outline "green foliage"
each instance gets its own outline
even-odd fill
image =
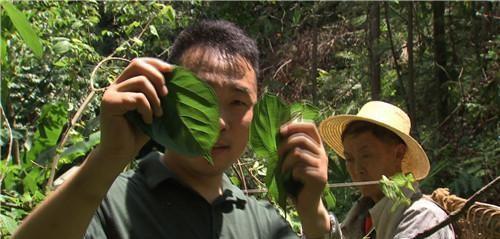
[[[17,9],[13,4],[8,1],[0,1],[0,4],[4,9],[12,22],[25,42],[33,51],[37,57],[42,58],[42,45],[39,38],[22,12]],[[2,44],[4,44],[3,41],[2,39]],[[1,52],[4,53],[4,51]]]
[[[265,94],[254,107],[254,111],[253,120],[250,129],[250,146],[257,156],[267,160],[267,170],[265,180],[266,185],[272,198],[284,209],[286,208],[286,197],[287,197],[284,186],[284,179],[280,169],[281,161],[278,156],[278,148],[280,140],[280,135],[279,133],[280,127],[290,119],[290,108],[279,97],[267,94]]]
[[[196,2],[34,1],[15,1],[9,4],[21,12],[13,18],[5,6],[6,1],[2,1],[0,50],[2,66],[1,93],[1,104],[6,116],[2,117],[0,179],[2,186],[0,196],[0,234],[7,236],[35,205],[43,199],[48,170],[47,163],[54,154],[60,154],[59,168],[65,164],[77,164],[99,141],[98,125],[99,97],[93,100],[83,112],[82,117],[69,131],[69,139],[59,152],[55,152],[54,141],[60,140],[60,128],[77,110],[89,92],[89,76],[96,64],[109,55],[130,59],[139,56],[151,56],[166,59],[173,40],[181,29],[200,19],[225,19],[235,22],[255,38],[262,53],[259,89],[263,92],[272,92],[289,102],[312,99],[312,92],[316,93],[318,101],[314,104],[323,115],[355,113],[370,97],[366,40],[366,3],[336,2]],[[446,2],[446,40],[447,64],[443,66],[448,80],[442,84],[433,76],[436,70],[434,50],[431,3],[421,2],[415,5],[414,38],[416,114],[412,120],[413,134],[426,150],[432,165],[432,172],[420,185],[426,194],[438,187],[449,187],[453,193],[466,197],[500,173],[498,165],[499,133],[498,118],[500,97],[498,83],[499,62],[498,57],[500,38],[493,17],[499,6],[496,2]],[[376,51],[381,53],[381,99],[405,108],[408,89],[407,9],[404,4],[389,1],[387,9],[381,8],[381,33]],[[233,181],[243,187],[245,181],[248,188],[263,188],[269,166],[277,168],[278,159],[272,164],[248,151],[241,160],[243,164],[243,178],[235,179],[235,174],[230,172]],[[335,206],[325,191],[325,203],[341,220],[359,194],[350,188],[338,188],[330,191],[336,199]],[[99,69],[94,87],[106,87],[125,67],[124,62],[110,61]],[[343,161],[329,151],[329,182],[345,182],[350,180]],[[65,102],[65,121],[61,110],[50,110],[56,115],[47,117],[59,123],[40,122],[55,102]],[[296,231],[300,230],[297,212],[287,207],[287,218]],[[313,28],[318,32],[318,53],[316,59],[311,59]],[[317,65],[316,86],[312,82],[310,71],[313,60]],[[438,111],[441,95],[447,95],[447,107]],[[392,52],[387,21],[390,25],[395,56]],[[12,130],[12,144],[5,122],[9,122]],[[41,128],[48,131],[47,139],[37,139],[43,135]],[[269,191],[277,193],[276,184],[271,183]],[[400,76],[396,72],[395,57],[398,64]],[[496,203],[495,195],[486,200]],[[12,150],[6,155],[10,145]]]
[[[26,161],[35,161],[42,164],[46,164],[55,154],[55,147],[63,128],[67,121],[67,105],[63,103],[56,103],[52,104],[48,104],[43,106],[41,115],[39,119],[33,139],[28,145],[27,150]]]
[[[401,173],[398,173],[388,178],[384,174],[380,181],[380,185],[383,193],[387,197],[393,201],[394,203],[391,209],[393,211],[400,205],[405,205],[407,206],[411,204],[411,200],[406,196],[403,190],[406,188],[412,191],[416,191],[415,190],[412,184],[416,181],[414,177],[411,173],[405,175]]]
[[[173,72],[173,77],[167,81],[166,85],[169,90],[168,94],[160,99],[164,114],[160,118],[156,117],[151,125],[144,123],[141,118],[140,114],[136,111],[127,113],[127,118],[152,138],[169,149],[188,156],[202,156],[212,164],[211,149],[218,139],[219,133],[219,109],[217,97],[214,91],[206,82],[202,81],[189,71],[181,67],[176,67]]]

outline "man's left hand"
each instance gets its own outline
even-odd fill
[[[296,198],[292,198],[295,204],[301,220],[304,233],[308,238],[312,238],[321,236],[329,232],[331,226],[328,213],[321,200],[321,196],[327,182],[328,174],[328,159],[316,126],[312,123],[292,123],[281,126],[280,130],[282,140],[278,150],[278,154],[283,160],[281,172],[291,172],[293,179],[302,183],[303,185]]]

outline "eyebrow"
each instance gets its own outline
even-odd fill
[[[247,94],[249,94],[250,91],[248,87],[240,86],[235,84],[231,84],[231,88],[236,91],[240,93]]]

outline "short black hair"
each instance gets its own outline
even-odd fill
[[[229,60],[231,65],[237,65],[237,60],[235,57],[239,56],[246,60],[253,68],[254,72],[258,75],[259,69],[259,53],[256,42],[251,38],[240,28],[233,23],[223,20],[204,20],[185,29],[179,34],[174,43],[171,50],[168,61],[174,64],[179,64],[185,52],[193,47],[197,47],[213,49],[218,51]]]
[[[404,141],[397,135],[393,132],[386,128],[370,122],[357,120],[358,121],[353,121],[348,124],[342,134],[342,143],[348,135],[358,135],[366,132],[370,132],[378,139],[385,143],[394,144],[404,144],[406,145]]]

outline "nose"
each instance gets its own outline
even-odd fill
[[[355,170],[358,176],[359,175],[363,175],[365,172],[365,167],[361,164],[357,162],[355,164]]]
[[[221,109],[220,113],[219,122],[220,131],[223,131],[228,130],[229,127],[227,115],[224,110]]]

